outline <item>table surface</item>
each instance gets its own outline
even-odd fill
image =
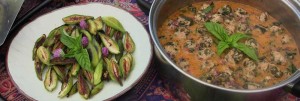
[[[46,13],[65,6],[73,5],[81,3],[96,2],[100,2],[105,4],[109,4],[126,10],[135,16],[139,20],[148,28],[148,16],[140,9],[136,3],[136,0],[52,0],[54,1],[47,5],[42,9],[37,12],[32,16],[23,24],[15,30],[8,36],[6,41],[0,48],[0,94],[2,99],[11,100],[26,100],[24,101],[30,100],[29,98],[16,88],[8,74],[5,65],[6,54],[10,43],[19,30],[23,27],[29,22],[33,20],[39,16]],[[184,91],[178,86],[171,81],[169,81],[159,76],[157,69],[160,65],[157,65],[157,60],[154,56],[154,58],[149,69],[139,83],[130,90],[120,97],[115,100],[132,100],[155,101],[161,100],[170,101],[177,100],[181,101],[184,100],[188,100],[186,95]],[[20,12],[17,17],[18,20],[25,14],[44,0],[25,0]],[[299,99],[289,94],[283,98],[278,100],[283,101],[300,101]],[[151,3],[154,0],[144,0]]]

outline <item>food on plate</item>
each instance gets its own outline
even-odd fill
[[[102,16],[95,18],[91,16],[75,14],[62,18],[64,24],[52,30],[48,36],[44,34],[36,40],[33,50],[32,58],[34,63],[36,74],[39,80],[43,81],[43,72],[47,71],[44,78],[44,83],[45,89],[51,92],[57,88],[58,82],[62,82],[61,90],[57,96],[61,98],[70,96],[78,92],[83,98],[87,99],[99,93],[104,86],[106,81],[114,81],[118,83],[122,86],[122,79],[126,80],[132,71],[134,58],[132,55],[135,49],[135,44],[129,33],[124,28],[120,22],[116,18],[109,16]]]
[[[300,66],[300,60],[299,51],[291,33],[290,34],[281,23],[267,13],[250,6],[238,3],[226,1],[216,1],[214,2],[198,2],[185,7],[173,13],[161,26],[158,31],[158,37],[163,48],[168,55],[182,70],[199,79],[208,83],[231,89],[257,89],[269,87],[275,85],[291,76]]]

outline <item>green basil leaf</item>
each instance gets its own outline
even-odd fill
[[[76,44],[77,44],[78,49],[82,49],[83,47],[81,42],[82,40],[82,36],[80,34],[79,36],[75,38],[77,42]]]
[[[228,44],[228,43],[221,41],[220,41],[217,47],[217,54],[220,56],[223,52],[225,50],[230,47]]]
[[[240,50],[247,55],[247,56],[256,61],[258,61],[258,57],[256,53],[255,49],[252,48],[245,45],[246,44],[241,43],[237,43],[237,45],[234,45],[234,47]]]
[[[112,27],[112,28],[122,32],[123,33],[125,33],[126,32],[121,23],[115,18],[111,16],[105,16],[107,17],[102,17],[103,22],[108,26]]]
[[[209,6],[203,10],[204,13],[208,13],[212,11],[214,7],[214,3],[211,3],[210,6]]]
[[[87,53],[87,49],[82,49],[80,53],[75,55],[75,58],[79,64],[82,68],[88,71],[91,71],[92,73],[93,69],[91,68],[91,64],[88,52]]]
[[[222,41],[226,41],[228,38],[229,37],[226,30],[223,28],[223,26],[217,23],[211,22],[207,22],[206,21],[205,26],[209,32],[213,34],[216,38]]]
[[[69,57],[67,58],[75,57],[75,55],[79,53],[77,50],[71,50],[66,54],[65,53],[64,57]]]
[[[63,27],[59,30],[61,30],[61,34],[60,41],[66,46],[71,49],[79,48],[78,47],[78,43],[76,39],[69,36],[68,35],[64,28]]]
[[[64,57],[71,58],[71,57],[75,57],[76,54],[74,53],[67,53],[69,54],[65,54]]]
[[[232,35],[231,35],[228,40],[229,40],[230,43],[236,43],[241,39],[250,37],[248,35],[240,33],[236,33]]]

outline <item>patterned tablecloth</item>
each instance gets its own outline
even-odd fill
[[[61,7],[72,5],[80,3],[97,2],[101,2],[101,3],[113,5],[120,8],[127,10],[137,18],[148,28],[148,17],[141,10],[136,3],[136,0],[55,0],[42,9],[36,13],[24,24],[18,28],[12,33],[8,37],[6,42],[0,48],[0,94],[2,99],[18,101],[25,101],[30,100],[20,91],[16,88],[8,74],[5,65],[6,54],[10,43],[19,30],[29,22],[33,20],[39,16],[46,13]],[[184,91],[180,90],[178,86],[170,81],[164,79],[158,75],[157,67],[158,69],[160,65],[157,65],[157,61],[154,56],[154,58],[149,69],[141,81],[130,90],[116,100],[123,100],[130,101],[134,100],[151,101],[157,101],[162,100],[167,101],[180,100],[178,101],[188,100],[186,95]],[[35,6],[44,0],[26,0],[23,5],[17,19],[21,18],[25,14],[29,11]],[[299,99],[289,94],[287,96],[278,100],[285,101],[300,101]],[[151,2],[154,0],[145,0]]]

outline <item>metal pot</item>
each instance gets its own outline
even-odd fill
[[[275,100],[284,95],[287,94],[286,89],[284,92],[284,88],[289,88],[295,84],[300,75],[300,71],[295,72],[294,75],[278,84],[267,88],[252,90],[246,90],[230,89],[210,84],[206,82],[200,80],[190,75],[179,68],[168,56],[161,45],[157,36],[157,31],[158,29],[166,19],[170,15],[177,10],[194,2],[208,1],[206,0],[155,0],[152,4],[151,9],[149,15],[149,29],[151,33],[151,36],[155,45],[155,50],[157,57],[160,61],[161,65],[159,69],[161,75],[168,79],[172,80],[176,83],[180,84],[187,92],[191,98],[191,100],[200,101],[243,101],[247,100],[256,101],[271,101]],[[273,0],[270,2],[272,0],[227,0],[230,1],[241,3],[252,6],[267,12],[272,16],[281,22],[283,22],[283,24],[294,37],[299,48],[300,46],[300,35],[296,32],[300,32],[300,20],[299,1],[293,0]],[[299,90],[295,89],[288,89],[294,93],[300,95]],[[293,88],[300,88],[299,85]]]

